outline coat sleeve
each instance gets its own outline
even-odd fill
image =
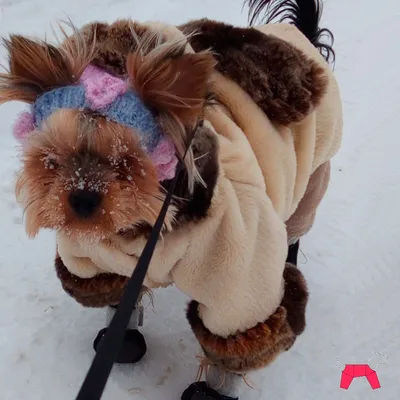
[[[301,333],[305,326],[304,318],[307,299],[307,290],[303,275],[294,267],[285,263],[287,252],[287,242],[285,226],[276,214],[264,191],[248,184],[233,183],[224,177],[218,185],[210,218],[198,223],[191,236],[191,243],[185,257],[172,271],[172,276],[176,285],[193,299],[188,308],[187,317],[194,333],[210,361],[231,372],[244,373],[249,370],[263,367],[273,360],[279,353],[291,347],[297,335]]]

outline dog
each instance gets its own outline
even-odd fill
[[[290,349],[304,329],[308,290],[303,274],[296,268],[299,239],[310,230],[329,181],[330,161],[340,148],[342,128],[341,94],[328,62],[335,56],[331,46],[320,41],[329,31],[318,27],[323,7],[318,0],[249,0],[250,28],[240,28],[207,19],[192,21],[177,27],[158,22],[140,23],[122,19],[112,24],[95,22],[78,29],[71,24],[72,34],[61,27],[63,38],[58,46],[14,34],[4,40],[9,56],[9,71],[0,75],[0,102],[20,100],[31,107],[17,118],[13,132],[22,145],[22,166],[16,186],[17,199],[25,209],[27,234],[33,238],[42,228],[57,231],[56,271],[65,291],[85,307],[105,307],[112,314],[135,267],[174,178],[179,174],[178,182],[142,291],[174,284],[192,298],[187,311],[188,321],[205,354],[208,382],[196,382],[183,392],[182,399],[237,399],[242,377],[250,371],[266,367],[282,352]],[[129,325],[118,363],[138,362],[146,352],[146,342],[138,330],[140,311],[139,303]],[[97,351],[107,327],[98,334],[93,345]],[[265,13],[266,21],[256,24]]]

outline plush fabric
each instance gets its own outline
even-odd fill
[[[131,33],[132,28],[140,38],[149,28],[131,20],[119,20],[111,24],[100,22],[90,23],[86,25],[80,30],[90,43],[92,43],[92,38],[96,38],[95,45],[95,56],[94,63],[115,75],[122,76],[126,76],[126,57],[128,53],[136,48],[137,44]]]
[[[109,305],[118,304],[121,297],[128,278],[114,274],[107,274],[109,273],[100,274],[91,279],[83,279],[68,271],[61,258],[57,255],[55,263],[57,275],[61,282],[64,290],[83,306],[88,307],[104,307]]]
[[[287,251],[285,226],[274,211],[272,204],[266,196],[261,174],[257,188],[245,181],[233,182],[226,176],[219,176],[207,218],[182,225],[179,229],[164,235],[156,249],[144,284],[149,287],[174,283],[183,291],[199,301],[202,305],[202,316],[212,330],[222,335],[228,335],[237,329],[248,329],[258,321],[273,313],[281,301],[283,281],[282,274]],[[60,254],[67,268],[77,275],[90,272],[92,276],[107,271],[129,277],[147,240],[144,236],[129,240],[117,235],[110,241],[103,242],[96,246],[72,240],[59,234],[58,241]],[[84,271],[75,267],[82,258],[92,261]],[[235,158],[230,158],[230,163],[237,161],[237,153]],[[237,148],[243,148],[242,143],[237,143]]]
[[[290,245],[295,242],[310,230],[314,222],[316,215],[317,207],[322,200],[327,190],[330,176],[330,160],[317,168],[315,172],[311,175],[305,192],[296,210],[286,222],[286,226],[288,235],[288,241]]]
[[[301,285],[293,289],[293,302],[289,304],[284,296],[285,277],[298,282],[297,272],[284,272],[288,241],[286,224],[299,209],[296,219],[306,221],[296,232],[304,233],[309,229],[321,196],[310,196],[304,209],[300,204],[307,192],[313,192],[313,185],[324,187],[327,182],[326,174],[316,172],[334,156],[340,145],[342,129],[341,103],[337,83],[328,65],[311,43],[293,26],[279,24],[263,26],[243,37],[245,44],[236,45],[235,57],[224,53],[213,76],[212,91],[220,104],[205,110],[205,127],[218,144],[218,168],[209,206],[200,220],[184,220],[172,231],[164,234],[157,247],[144,284],[149,287],[165,286],[173,283],[195,301],[198,320],[212,339],[222,343],[232,335],[248,335],[262,338],[256,346],[259,356],[249,350],[247,368],[255,368],[266,364],[282,350],[291,346],[297,333],[304,329],[304,311],[307,298]],[[146,242],[145,235],[117,235],[97,245],[74,241],[62,235],[58,235],[58,249],[66,268],[74,275],[93,279],[106,272],[129,277]],[[126,48],[132,46],[124,32],[124,22],[114,28],[112,39],[107,39],[111,27],[101,26],[102,41],[99,45],[105,55],[98,63],[104,63],[114,55],[119,61],[111,67],[118,69]],[[270,46],[279,50],[274,56],[274,63],[284,63],[285,57],[292,61],[282,74],[264,59],[269,50],[255,52],[256,46]],[[146,28],[159,30],[168,38],[183,38],[183,33],[174,27],[149,23]],[[227,370],[239,370],[240,358],[222,363]],[[250,88],[257,86],[259,75],[267,94],[263,95]],[[235,33],[234,39],[240,43],[240,35]],[[221,47],[230,35],[224,35]],[[215,349],[206,353],[212,358]],[[115,43],[115,48],[111,51],[110,43]],[[144,26],[135,25],[143,32]],[[83,267],[79,260],[86,260]],[[187,51],[195,51],[189,45]],[[223,62],[227,56],[230,62]],[[89,26],[87,32],[93,32]],[[302,294],[298,299],[296,293]]]
[[[290,348],[293,344],[297,335],[301,334],[304,329],[305,306],[307,302],[308,292],[303,275],[292,265],[287,263],[284,272],[285,284],[284,295],[281,306],[266,320],[243,332],[238,331],[225,338],[211,333],[204,323],[199,310],[199,304],[193,300],[189,305],[187,313],[188,320],[196,337],[210,361],[225,370],[235,373],[245,373],[251,370],[264,367],[274,360],[278,354]]]
[[[239,28],[224,23],[204,19],[190,22],[180,27],[186,34],[196,33],[188,38],[195,51],[211,49],[218,61],[217,70],[223,75],[235,82],[250,95],[253,100],[272,121],[285,125],[301,121],[320,101],[326,90],[327,83],[323,68],[312,58],[307,57],[291,43],[273,34],[265,35],[257,29],[249,28]]]

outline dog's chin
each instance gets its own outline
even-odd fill
[[[95,244],[110,238],[117,233],[116,232],[104,230],[100,228],[93,227],[90,229],[76,228],[67,226],[57,229],[57,233],[64,235],[69,237],[75,241],[93,244]]]
[[[76,241],[84,242],[97,243],[109,238],[118,233],[119,229],[114,230],[106,229],[102,228],[100,224],[95,224],[86,227],[81,224],[77,225],[69,225],[49,224],[33,226],[31,224],[26,226],[26,232],[29,238],[33,239],[42,231],[50,231],[67,236]]]
[[[112,237],[121,232],[125,232],[129,231],[134,227],[144,224],[149,225],[148,221],[146,223],[140,218],[131,218],[127,219],[127,213],[120,210],[111,211],[101,208],[94,216],[84,219],[77,218],[71,215],[73,213],[65,212],[61,209],[55,210],[46,207],[41,213],[36,214],[28,212],[25,215],[25,226],[27,235],[31,238],[35,238],[41,230],[52,231],[70,237],[76,241],[95,243]]]
[[[133,239],[138,236],[146,232],[151,230],[151,225],[144,222],[138,222],[122,227],[115,227],[111,229],[101,226],[101,224],[94,224],[86,227],[80,226],[66,226],[56,229],[57,233],[67,236],[76,241],[94,244],[107,240],[111,240],[116,236],[124,237]]]
[[[107,212],[103,208],[100,213],[102,214],[86,220],[72,219],[63,213],[42,212],[39,216],[34,216],[29,213],[25,214],[26,222],[25,226],[28,237],[34,239],[41,230],[52,231],[67,236],[76,241],[93,243],[97,243],[107,239],[111,239],[117,235],[129,239],[134,239],[140,236],[148,236],[155,222],[157,215],[155,214],[151,218],[127,218],[127,214],[120,210]],[[172,205],[168,211],[164,223],[163,231],[168,232],[172,231],[176,216],[177,210],[176,206]],[[131,215],[135,213],[130,210]]]
[[[140,218],[134,219],[130,219],[128,223],[116,224],[114,220],[119,220],[127,221],[123,213],[118,219],[118,214],[115,210],[110,216],[103,215],[98,218],[94,218],[87,220],[70,220],[66,222],[65,217],[59,214],[55,220],[38,221],[37,219],[26,216],[26,232],[30,238],[35,238],[39,232],[44,230],[56,232],[58,234],[69,237],[75,241],[84,242],[94,244],[117,236],[132,240],[140,236],[148,236],[154,224],[155,219],[150,221]],[[176,207],[171,206],[164,222],[164,232],[171,231],[175,219]]]

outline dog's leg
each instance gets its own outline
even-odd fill
[[[297,266],[298,253],[299,249],[299,240],[298,240],[292,244],[289,245],[288,250],[288,254],[286,262],[291,264],[295,266]]]
[[[134,310],[129,321],[125,335],[123,344],[116,361],[117,363],[126,364],[136,363],[141,360],[146,353],[147,349],[146,343],[144,337],[138,330],[138,328],[141,324],[143,309],[139,304]],[[101,345],[103,339],[108,329],[109,328],[103,328],[98,334],[93,344],[96,352]],[[107,322],[107,327],[110,323],[112,318],[118,306],[111,306],[107,308],[106,314]]]
[[[142,307],[140,306],[136,306],[131,316],[128,324],[127,329],[131,329],[136,330],[142,325],[141,322],[143,311]],[[118,306],[117,305],[113,306],[107,307],[106,312],[106,323],[108,327],[113,317]]]
[[[206,380],[209,387],[217,391],[228,399],[237,399],[239,395],[239,389],[243,382],[243,377],[240,375],[228,372],[221,370],[218,366],[214,366],[209,368]]]

